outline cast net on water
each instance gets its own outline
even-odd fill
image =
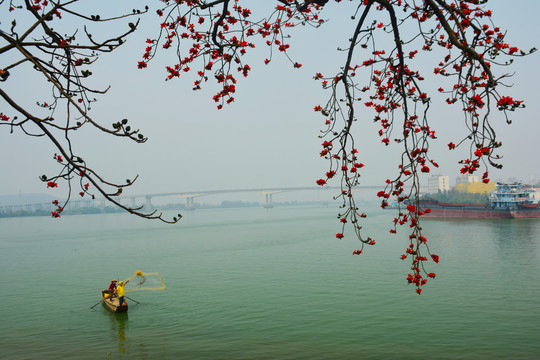
[[[153,291],[163,290],[167,288],[166,287],[160,274],[156,272],[145,273],[139,270],[135,270],[133,275],[123,280],[124,283],[128,282],[125,286],[125,292],[142,291],[142,290]]]

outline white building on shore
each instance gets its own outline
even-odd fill
[[[456,185],[458,184],[462,184],[475,183],[479,182],[479,177],[476,175],[461,175],[456,177]]]
[[[439,192],[439,191],[443,192],[451,190],[450,189],[449,176],[436,175],[432,175],[428,180],[428,187],[427,189],[429,194],[435,194]]]

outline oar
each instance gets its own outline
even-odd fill
[[[125,296],[126,298],[131,300],[138,304],[139,304],[141,303],[127,296]]]
[[[89,308],[92,309],[93,308],[102,302],[104,300],[100,300],[100,301],[91,307]]]

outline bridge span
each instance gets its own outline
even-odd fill
[[[274,188],[237,189],[221,190],[196,191],[186,192],[179,192],[157,193],[144,195],[146,201],[144,206],[148,209],[154,208],[151,201],[152,198],[161,197],[182,197],[186,199],[186,209],[193,209],[194,203],[194,198],[219,194],[236,193],[259,193],[265,195],[265,202],[264,207],[269,208],[273,207],[272,200],[272,195],[285,192],[306,191],[336,191],[340,188],[327,186],[322,187],[318,186],[314,187],[296,187]],[[380,186],[361,186],[353,189],[353,192],[380,189]],[[138,197],[134,197],[135,200]]]

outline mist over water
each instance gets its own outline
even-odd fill
[[[410,264],[399,259],[407,244],[406,227],[393,236],[388,231],[394,213],[373,208],[369,213],[364,230],[378,242],[359,256],[350,255],[360,245],[348,231],[344,239],[336,240],[335,233],[340,231],[336,208],[317,206],[198,210],[185,213],[181,224],[170,226],[121,214],[61,217],[58,221],[41,217],[0,219],[0,265],[4,278],[0,330],[0,358],[15,359],[102,358],[106,356],[135,359],[383,359],[394,358],[483,359],[490,358],[535,359],[540,356],[540,285],[540,223],[537,219],[499,220],[424,221],[424,229],[433,252],[441,255],[441,262],[428,270],[437,273],[437,278],[429,281],[420,297],[405,281]],[[112,314],[100,305],[89,309],[100,300],[100,290],[113,278],[126,278],[136,270],[161,273],[167,288],[163,291],[128,292],[140,305],[128,300],[130,308],[128,314]]]

